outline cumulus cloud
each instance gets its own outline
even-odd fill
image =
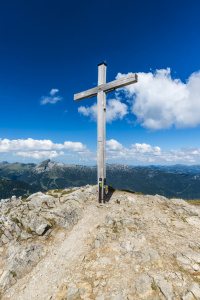
[[[193,127],[200,124],[200,71],[193,73],[184,84],[180,79],[173,79],[171,76],[171,72],[170,67],[166,69],[158,70],[154,73],[151,72],[147,73],[138,72],[138,83],[122,88],[121,91],[125,92],[126,99],[129,100],[131,112],[137,117],[137,121],[143,126],[149,129],[157,130],[158,129],[166,129],[172,127],[173,125],[179,128]],[[118,73],[117,79],[125,75]]]
[[[168,129],[174,126],[177,128],[181,128],[194,127],[200,124],[200,71],[191,74],[185,83],[178,79],[172,78],[170,68],[162,69],[147,73],[139,72],[138,75],[138,82],[120,89],[121,90],[116,91],[116,99],[110,99],[107,103],[106,120],[110,123],[115,120],[122,119],[127,115],[131,113],[137,118],[136,122],[149,129],[155,130],[162,129]],[[93,120],[96,120],[97,114],[97,105],[96,103],[89,107],[83,106],[78,108],[79,113],[89,117]],[[117,78],[125,77],[125,74],[118,73]],[[122,99],[126,101],[126,103],[122,103]]]
[[[120,100],[115,99],[111,99],[107,101],[109,102],[108,103],[106,111],[106,119],[108,123],[110,123],[115,120],[120,119],[122,120],[124,116],[128,114],[128,107],[125,103],[121,103]]]
[[[13,155],[18,156],[22,156],[26,158],[30,158],[39,159],[37,160],[46,158],[53,159],[53,158],[66,154],[62,151],[58,152],[54,151],[29,151],[31,152],[27,151],[29,152],[19,152],[13,153]]]
[[[112,123],[114,121],[118,119],[120,119],[122,120],[125,115],[128,114],[128,106],[124,103],[117,99],[110,99],[109,101],[108,99],[106,110],[106,120],[108,123]],[[92,120],[96,120],[97,118],[97,105],[95,102],[93,105],[89,107],[81,106],[78,108],[78,112],[81,114],[85,116],[89,116]]]
[[[156,146],[152,146],[144,143],[140,144],[138,143],[132,144],[129,148],[125,147],[117,141],[112,139],[112,140],[107,141],[106,146],[107,144],[107,160],[116,161],[125,160],[129,163],[153,163],[157,164],[160,163],[168,164],[169,163],[173,163],[173,164],[181,162],[182,163],[196,163],[200,161],[200,149],[194,148],[185,148],[177,150],[173,150],[163,151],[160,147]]]
[[[55,96],[55,94],[56,94],[60,91],[57,89],[52,89],[49,94],[48,96],[42,96],[41,98],[41,102],[40,100],[41,105],[44,105],[48,103],[53,104],[54,104],[63,99],[63,98],[59,96]]]
[[[14,155],[19,155],[25,157],[32,157],[36,159],[40,159],[44,157],[49,158],[53,158],[62,155],[66,154],[65,152],[61,151],[59,152],[55,150],[65,150],[70,153],[72,154],[74,152],[78,154],[86,155],[87,156],[90,152],[87,148],[87,146],[79,142],[65,141],[63,144],[59,143],[54,143],[50,140],[36,140],[29,138],[27,139],[10,140],[8,139],[0,139],[0,153],[6,153],[10,152]]]
[[[29,138],[25,140],[23,139],[12,140],[6,139],[0,139],[0,152],[6,152],[23,150],[24,151],[43,150],[50,150],[54,149],[55,150],[59,150],[64,148],[64,145],[62,144],[56,144],[54,143],[50,140],[36,140]]]
[[[50,95],[53,96],[58,92],[60,91],[57,89],[53,89],[50,91]]]
[[[121,144],[117,141],[113,139],[109,140],[106,142],[106,145],[110,151],[115,150],[113,151],[120,150],[123,148],[122,144]]]
[[[88,107],[82,106],[78,107],[78,112],[83,115],[85,116],[89,116],[92,120],[96,120],[97,116],[97,105],[95,102],[92,106]]]
[[[64,148],[70,151],[74,151],[81,152],[86,150],[87,149],[86,145],[84,145],[81,143],[79,142],[75,142],[67,141],[65,142],[64,143]]]

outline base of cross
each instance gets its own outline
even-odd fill
[[[105,203],[106,199],[105,201],[106,195],[106,179],[105,177],[102,181],[102,178],[99,178],[99,188],[98,186],[99,192],[99,203]]]

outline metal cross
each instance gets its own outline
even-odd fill
[[[138,78],[137,74],[132,73],[125,76],[119,79],[106,83],[106,73],[107,63],[102,63],[98,65],[98,86],[94,88],[90,89],[74,95],[74,100],[77,101],[97,96],[97,147],[98,149],[97,154],[98,170],[97,172],[99,196],[99,203],[105,203],[106,185],[106,142],[105,138],[106,134],[105,130],[106,116],[106,94],[117,89],[137,82]]]

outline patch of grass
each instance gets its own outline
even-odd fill
[[[56,189],[52,192],[57,193],[62,193],[63,189]]]
[[[145,195],[141,192],[135,192],[135,194],[141,195]]]
[[[18,235],[16,240],[19,242],[21,240],[21,236],[19,235]]]
[[[157,289],[157,287],[155,283],[154,284],[153,282],[151,286],[152,290],[156,291]]]
[[[130,227],[126,227],[132,232],[134,232],[132,231],[137,232],[137,228],[129,226]]]
[[[58,194],[46,193],[47,196],[52,196],[50,197],[58,198],[60,196],[56,195]],[[45,202],[45,201],[44,200],[44,202]]]
[[[119,204],[120,204],[120,202],[117,198],[116,203]]]
[[[184,271],[182,267],[179,267],[179,271],[182,272]]]
[[[113,226],[112,227],[113,233],[117,233],[118,232],[118,228],[116,220],[113,219],[112,222],[113,220]]]
[[[13,217],[13,221],[17,224],[21,223],[20,222],[18,218],[17,217]]]
[[[10,213],[11,209],[10,207],[6,213],[4,214],[7,215]]]
[[[68,191],[63,191],[61,195],[61,197],[65,195],[69,194],[73,192],[72,190]]]
[[[183,217],[181,218],[183,222],[187,222],[187,220]]]
[[[23,198],[22,201],[24,202],[28,202],[30,201],[25,198]]]
[[[48,196],[50,196],[54,197],[55,196],[51,193],[49,193]]]
[[[191,204],[200,205],[200,199],[195,199],[191,200],[184,200],[188,203]]]
[[[51,225],[51,229],[56,226],[56,223],[54,219],[46,218],[45,218]]]
[[[113,233],[118,233],[118,228],[119,227],[115,226],[113,228]]]
[[[197,277],[192,278],[195,279],[193,280],[199,284],[200,283],[200,279]]]
[[[116,226],[116,220],[113,219],[112,221],[114,226]]]
[[[128,189],[124,189],[121,191],[131,193],[133,194],[144,195],[143,193],[134,191]]]
[[[27,233],[32,234],[32,231],[30,227],[27,227],[26,230]]]
[[[15,277],[17,276],[16,272],[11,270],[9,271],[12,276]]]

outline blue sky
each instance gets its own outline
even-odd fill
[[[178,163],[193,164],[200,163],[200,49],[200,24],[199,20],[200,6],[199,1],[134,1],[68,1],[64,0],[52,1],[19,1],[9,0],[0,2],[0,140],[0,160],[28,162],[38,163],[47,158],[60,162],[92,165],[96,165],[96,133],[95,108],[96,98],[91,98],[78,102],[73,101],[73,94],[97,86],[97,64],[106,61],[107,65],[107,82],[130,72],[137,72],[139,79],[137,84],[107,95],[108,112],[107,135],[107,163],[122,163],[134,165],[163,164],[173,164]]]

